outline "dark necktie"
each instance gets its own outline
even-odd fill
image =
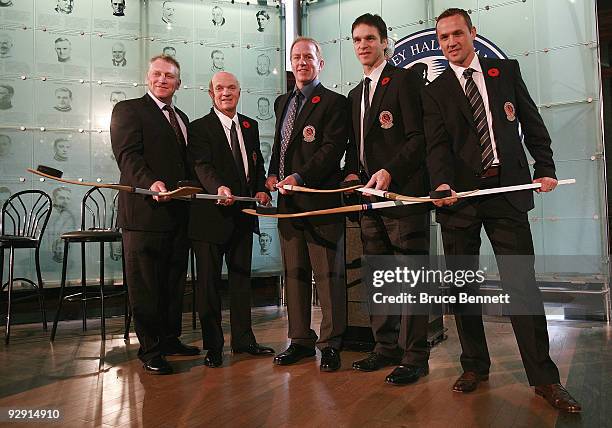
[[[483,99],[473,78],[473,74],[476,70],[469,68],[462,73],[466,80],[465,93],[470,103],[480,143],[482,172],[484,173],[492,164],[494,160],[493,148],[490,136],[488,123]]]
[[[230,132],[230,137],[231,149],[235,164],[237,168],[242,188],[241,191],[242,192],[246,191],[247,187],[246,172],[245,174],[244,162],[241,150],[236,127],[236,124],[233,120]]]
[[[297,90],[292,100],[286,115],[286,119],[281,131],[281,144],[279,162],[279,177],[281,181],[285,178],[285,174],[284,170],[285,166],[285,156],[291,137],[296,117],[301,101],[302,96],[301,91]]]
[[[178,122],[174,109],[167,105],[163,106],[163,110],[167,111],[169,115],[169,120],[171,125],[173,129],[178,143],[181,148],[185,148],[186,143],[185,142],[184,136]]]
[[[364,112],[362,122],[362,136],[363,136],[360,146],[360,156],[359,156],[361,163],[367,171],[364,149],[365,141],[365,135],[367,119],[370,107],[370,86],[371,80],[368,76],[364,78],[363,88]]]

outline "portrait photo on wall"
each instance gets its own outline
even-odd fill
[[[45,192],[50,196],[52,203],[52,211],[41,244],[40,253],[41,268],[45,277],[52,281],[60,281],[64,244],[60,234],[78,229],[80,225],[80,202],[88,188],[84,186],[66,186],[56,183],[35,181],[35,187]],[[80,278],[80,253],[74,245],[69,253],[67,264],[68,268],[68,279]]]
[[[139,42],[131,38],[126,38],[97,37],[91,40],[94,46],[92,51],[97,53],[92,57],[94,79],[109,80],[116,82],[124,82],[129,83],[143,79],[140,66]]]
[[[125,34],[129,33],[132,34],[140,32],[140,13],[139,9],[141,4],[138,0],[97,0],[93,2],[93,14],[94,18],[93,27],[95,31]]]
[[[0,81],[0,123],[7,124],[18,125],[31,124],[32,118],[32,111],[33,87],[34,83],[33,80],[9,79],[4,79]]]
[[[238,47],[220,46],[206,46],[196,45],[194,57],[198,59],[198,65],[196,68],[196,81],[204,83],[207,86],[213,74],[220,71],[236,71],[240,70],[240,52],[243,50]]]
[[[66,35],[56,32],[48,31],[36,35],[36,69],[39,73],[43,73],[47,76],[59,77],[80,78],[87,79],[90,74],[90,40],[88,36],[74,35]]]
[[[32,51],[33,39],[33,32],[24,32],[23,30],[9,29],[2,29],[0,32],[0,73],[13,74],[20,73],[27,74],[31,72],[34,59],[34,52]]]
[[[254,276],[259,276],[265,274],[278,274],[281,270],[281,263],[279,239],[276,227],[260,227],[260,235],[254,234],[253,239],[252,264],[252,272]]]
[[[152,0],[149,5],[150,11],[148,28],[149,34],[154,34],[162,38],[166,38],[166,35],[173,38],[178,37],[191,39],[193,36],[193,19],[194,7],[193,2],[188,2],[177,0]]]
[[[241,33],[242,37],[241,43],[250,44],[257,47],[275,47],[281,45],[279,10],[273,7],[263,7],[259,6],[258,8],[250,7],[243,7],[241,11],[242,25]]]
[[[37,101],[39,106],[37,119],[40,124],[49,127],[70,127],[89,128],[89,103],[90,95],[89,88],[83,85],[65,82],[57,83],[37,82],[36,88],[37,96]]]
[[[249,88],[272,90],[280,89],[281,79],[279,73],[280,53],[274,49],[241,49],[242,59],[242,72],[243,86]]]
[[[16,179],[16,178],[23,177],[26,173],[25,169],[31,166],[32,162],[32,143],[33,139],[32,134],[24,133],[20,131],[0,130],[0,177]]]
[[[109,133],[104,133],[100,134],[94,134],[91,138],[91,177],[94,179],[101,178],[103,182],[116,182],[119,178],[119,170],[112,150]]]
[[[0,22],[7,24],[20,24],[29,27],[33,27],[34,21],[34,15],[33,11],[34,5],[34,1],[10,0],[0,0]]]
[[[240,43],[241,19],[241,5],[227,2],[196,2],[195,7],[195,21],[196,37],[200,40],[209,42],[214,41],[219,42]]]
[[[92,87],[92,95],[93,121],[92,125],[94,129],[100,129],[106,131],[109,129],[112,110],[117,103],[127,99],[138,98],[145,94],[145,87],[135,87],[132,85],[119,86],[101,85],[96,85]]]
[[[69,29],[75,31],[81,30],[86,31],[90,29],[91,7],[93,2],[85,0],[38,0],[35,2],[37,17],[37,24],[45,26],[48,29]]]
[[[63,177],[78,178],[86,178],[90,176],[89,135],[84,133],[72,132],[38,132],[35,138],[33,161],[33,165],[46,165],[59,170],[63,171]]]

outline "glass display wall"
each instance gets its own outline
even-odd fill
[[[42,189],[52,197],[54,208],[42,245],[41,260],[46,287],[59,282],[63,252],[60,234],[80,227],[80,202],[88,187],[64,186],[52,181],[42,181],[26,172],[25,168],[42,164],[62,170],[67,178],[104,182],[118,182],[119,174],[110,144],[109,125],[113,105],[122,100],[142,96],[146,91],[145,76],[149,57],[163,53],[174,56],[181,64],[182,85],[173,102],[193,120],[208,113],[211,107],[208,84],[213,73],[222,70],[234,72],[242,84],[242,94],[238,111],[258,120],[264,156],[268,163],[273,139],[273,101],[283,90],[285,81],[281,10],[278,1],[128,0],[19,0],[0,2],[0,198],[2,203],[10,195],[25,189]],[[280,254],[275,222],[262,222],[262,236],[254,239],[253,271],[255,275],[277,274],[280,270]],[[105,248],[106,278],[121,278],[120,246]],[[33,276],[33,255],[17,251],[16,276]],[[80,250],[73,245],[69,258],[69,279],[80,279]],[[99,252],[91,245],[87,259],[88,278],[96,279],[99,271]]]
[[[325,63],[321,80],[326,86],[346,95],[362,78],[361,67],[354,54],[351,38],[351,24],[356,17],[367,12],[380,14],[388,25],[389,35],[395,42],[395,52],[390,62],[403,67],[417,66],[426,81],[432,81],[447,65],[435,39],[435,17],[448,7],[460,7],[468,10],[479,35],[476,46],[481,55],[512,58],[519,61],[524,80],[542,115],[550,133],[559,178],[575,178],[578,183],[559,188],[550,194],[536,196],[536,208],[529,213],[536,251],[537,257],[537,271],[541,280],[572,282],[578,290],[585,283],[607,284],[609,267],[604,159],[600,92],[601,84],[598,53],[596,0],[558,1],[554,0],[417,0],[408,2],[403,0],[320,0],[303,2],[302,17],[303,32],[321,41]],[[489,242],[483,233],[483,250],[482,265],[494,274],[496,267]]]

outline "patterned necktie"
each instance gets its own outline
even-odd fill
[[[489,129],[484,102],[475,82],[472,75],[476,70],[469,68],[462,73],[466,80],[465,93],[470,103],[480,143],[482,172],[484,173],[492,164],[494,160],[493,148],[490,136]]]
[[[243,193],[247,187],[247,182],[242,153],[240,147],[236,126],[236,122],[232,121],[232,127],[231,125],[230,135],[231,149],[233,156],[238,172],[241,183]]]
[[[169,105],[164,105],[163,110],[168,111],[170,123],[173,129],[178,143],[181,148],[184,148],[186,144],[184,136],[180,127],[175,113],[173,109]]]
[[[365,127],[370,107],[370,86],[371,80],[369,77],[365,77],[363,84],[363,94],[364,108],[364,112],[362,120],[361,140],[360,149],[360,159],[361,163],[367,171],[364,152],[365,138]]]
[[[291,137],[296,116],[299,109],[300,103],[303,96],[299,90],[297,90],[292,100],[286,115],[286,119],[281,131],[281,144],[279,162],[279,177],[281,181],[285,178],[285,174],[284,170],[285,166],[285,156]]]

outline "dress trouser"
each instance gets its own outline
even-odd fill
[[[201,323],[204,349],[219,351],[224,347],[224,339],[221,322],[222,301],[220,295],[222,265],[224,256],[228,269],[228,282],[230,302],[231,348],[238,349],[247,347],[256,342],[251,323],[251,261],[253,233],[250,228],[236,228],[225,243],[219,244],[196,240],[192,241],[197,263],[197,305]]]
[[[527,213],[519,212],[506,199],[503,195],[493,195],[485,197],[473,198],[461,202],[462,207],[454,214],[461,217],[462,227],[449,227],[442,224],[442,234],[447,268],[477,270],[481,242],[480,233],[483,226],[495,253],[503,290],[510,295],[510,301],[530,309],[510,316],[513,328],[530,385],[559,383],[559,371],[549,355],[549,339],[541,294],[536,284],[534,266],[535,261],[533,243]],[[464,371],[474,371],[481,374],[489,374],[490,362],[482,318],[482,310],[480,304],[474,312],[474,305],[469,305],[470,309],[466,311],[459,304],[455,309],[455,319],[458,333],[462,348],[461,363]],[[498,178],[483,179],[481,188],[492,187],[498,184]],[[471,256],[475,256],[455,258],[447,256]]]
[[[139,358],[145,362],[161,354],[165,346],[171,346],[177,342],[181,334],[183,303],[183,298],[188,260],[189,243],[186,232],[186,225],[180,225],[174,231],[160,232],[137,231],[124,229],[122,232],[128,290],[136,332],[140,343]]]
[[[279,219],[279,234],[283,261],[288,318],[288,336],[293,343],[308,347],[322,349],[329,346],[338,349],[342,347],[342,336],[346,328],[346,294],[344,244],[345,234],[344,222],[313,226],[310,222]],[[311,327],[311,314],[312,278],[313,274],[322,314],[319,338]]]
[[[390,255],[421,256],[429,254],[430,237],[429,239],[430,219],[429,212],[411,215],[400,218],[391,218],[381,215],[374,211],[370,212],[365,211],[360,218],[361,234],[364,255]],[[372,331],[376,342],[374,352],[393,358],[401,359],[401,363],[417,367],[426,365],[429,357],[429,348],[427,342],[429,315],[370,315]]]

